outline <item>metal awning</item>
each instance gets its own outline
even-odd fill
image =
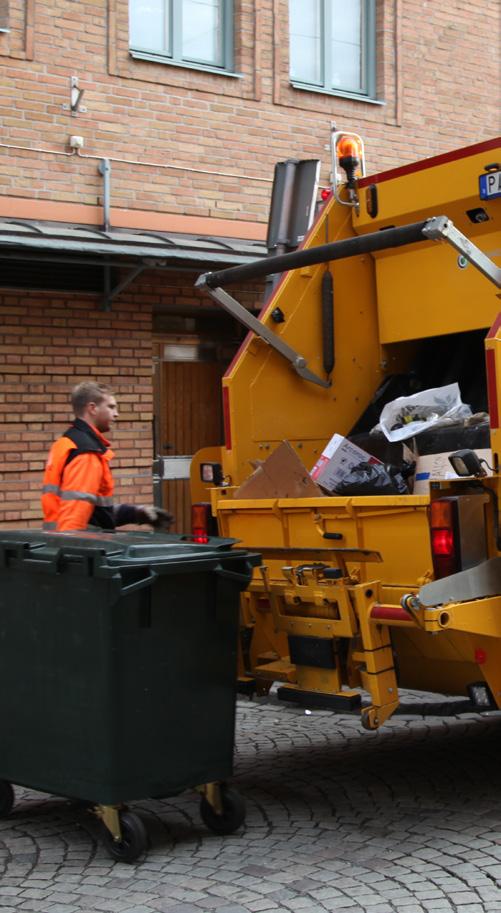
[[[196,270],[246,264],[254,261],[267,253],[265,243],[242,239],[114,228],[106,231],[91,227],[50,222],[3,219],[0,223],[0,287],[58,290],[102,291],[105,302],[105,307],[109,307],[113,298],[145,270]]]

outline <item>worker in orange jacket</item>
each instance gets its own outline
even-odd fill
[[[118,415],[116,399],[108,387],[92,382],[82,382],[73,389],[71,399],[75,420],[63,435],[52,445],[45,469],[42,498],[44,528],[60,531],[83,530],[89,526],[109,530],[128,524],[149,524],[156,528],[169,528],[173,518],[171,514],[153,506],[138,506],[126,504],[114,506],[112,500],[114,485],[110,464],[114,454],[106,437]]]

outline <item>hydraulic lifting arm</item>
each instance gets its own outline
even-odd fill
[[[272,274],[394,248],[429,240],[444,240],[458,251],[489,280],[501,289],[501,268],[496,266],[483,252],[455,227],[451,220],[443,215],[420,222],[398,227],[384,229],[379,231],[269,258],[240,266],[203,274],[197,280],[196,287],[208,293],[211,297],[242,324],[261,338],[289,361],[296,372],[304,379],[324,387],[330,386],[330,381],[320,378],[309,369],[305,358],[293,349],[222,288],[236,281],[259,279]]]

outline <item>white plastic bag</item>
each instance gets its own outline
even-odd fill
[[[401,441],[412,437],[437,424],[454,420],[458,421],[471,415],[471,410],[469,406],[462,403],[459,386],[456,382],[446,386],[429,389],[407,397],[400,397],[389,403],[382,410],[379,426],[388,440],[392,442]]]

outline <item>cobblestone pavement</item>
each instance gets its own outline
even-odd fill
[[[44,913],[212,913],[316,913],[321,910],[342,913],[501,912],[501,787],[500,782],[501,714],[456,716],[444,715],[420,716],[419,695],[410,695],[412,712],[397,715],[378,733],[364,732],[357,717],[340,717],[324,711],[311,712],[267,702],[239,702],[235,785],[247,797],[247,825],[234,836],[221,838],[207,831],[199,819],[197,795],[188,793],[174,799],[134,803],[148,826],[152,845],[144,861],[130,866],[112,862],[100,843],[97,821],[64,800],[19,789],[13,816],[0,822],[0,912],[37,911]]]

